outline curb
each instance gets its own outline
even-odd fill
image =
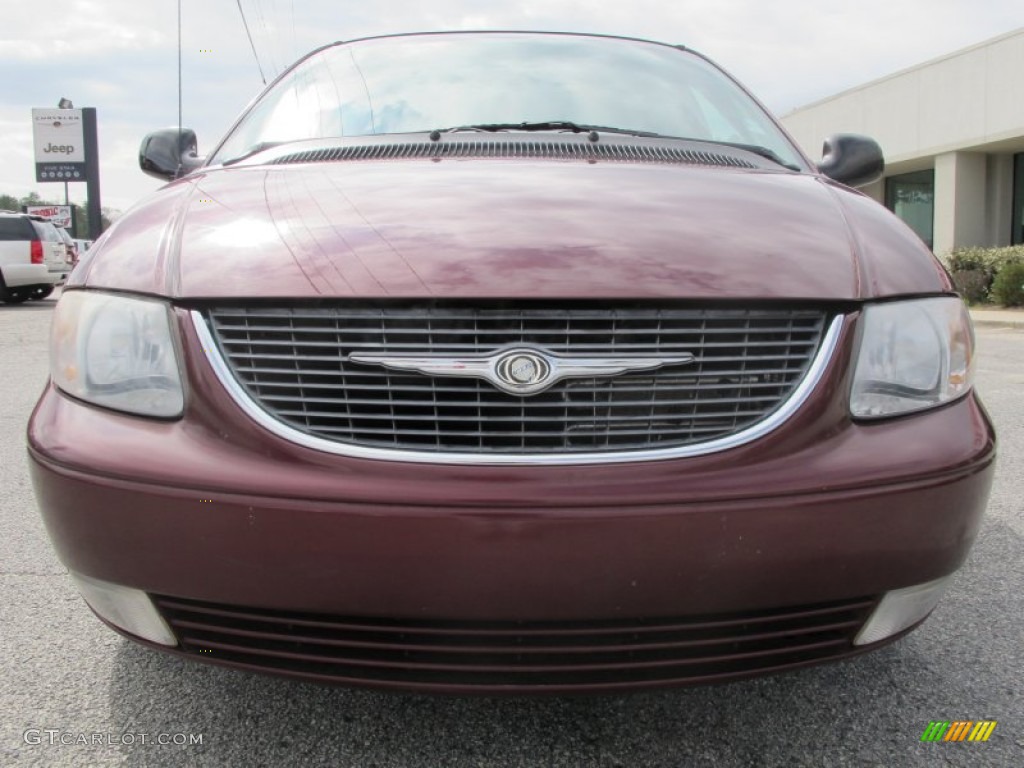
[[[1024,313],[995,311],[997,312],[987,312],[983,311],[980,313],[971,312],[972,320],[975,326],[1010,328],[1018,330],[1024,330]]]

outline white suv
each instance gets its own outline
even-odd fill
[[[0,300],[10,304],[23,302],[29,299],[41,299],[50,295],[55,285],[67,277],[72,267],[63,241],[52,223],[41,217],[10,211],[0,211]]]

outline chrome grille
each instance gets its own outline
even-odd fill
[[[707,310],[641,306],[621,309],[399,306],[274,307],[216,308],[206,314],[219,353],[246,394],[276,420],[303,433],[339,443],[429,453],[516,454],[562,454],[635,451],[693,445],[732,435],[756,425],[788,399],[805,375],[822,341],[827,316],[812,310]],[[693,354],[693,363],[611,377],[568,379],[532,397],[506,394],[483,380],[428,376],[351,362],[352,354],[485,355],[511,345],[526,345],[561,355],[613,356]]]

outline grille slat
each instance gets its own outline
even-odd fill
[[[689,682],[762,672],[839,656],[852,650],[852,640],[877,601],[870,596],[826,604],[683,618],[555,622],[461,621],[336,616],[223,605],[154,595],[156,605],[182,643],[182,650],[240,666],[341,682],[512,686],[537,689],[564,686],[584,688],[643,682]]]
[[[696,377],[673,377],[663,376],[658,379],[659,389],[677,387],[684,388],[688,391],[701,390],[734,389],[735,383],[718,384],[698,381]],[[422,386],[400,384],[402,377],[396,374],[389,383],[379,374],[358,372],[346,374],[355,377],[364,377],[359,387],[370,389],[387,387],[393,391],[422,391]],[[737,377],[744,373],[749,377],[788,374],[799,375],[803,368],[745,369],[719,369],[717,377]],[[630,384],[624,384],[617,379],[614,386],[618,393],[642,391],[647,392],[654,384],[653,380],[635,384],[643,380],[638,376],[630,379]],[[239,373],[271,376],[283,373],[281,368],[239,366],[235,370]],[[300,373],[305,376],[337,376],[337,370],[324,370],[289,368],[284,373]],[[345,385],[334,385],[319,382],[306,384],[306,388],[328,388],[347,389]],[[744,381],[744,387],[750,388],[779,386],[774,383]],[[274,382],[261,380],[260,386],[295,386],[290,382]],[[464,388],[438,386],[438,392],[462,392]],[[581,391],[591,389],[580,384],[580,380],[575,380],[573,388]],[[380,385],[365,379],[382,378]]]
[[[302,644],[326,653],[340,648],[381,651],[422,652],[437,655],[461,656],[466,655],[500,657],[504,655],[520,656],[565,655],[594,655],[595,650],[608,654],[633,654],[646,651],[675,651],[698,648],[730,647],[743,643],[756,643],[784,638],[793,639],[828,632],[850,630],[860,626],[860,620],[845,621],[808,627],[729,636],[671,640],[644,638],[642,642],[612,642],[599,645],[554,643],[546,639],[529,643],[518,637],[515,645],[484,644],[459,637],[448,637],[439,642],[433,637],[427,642],[422,638],[386,635],[361,639],[288,631],[288,627],[275,631],[224,626],[196,620],[177,619],[175,627],[191,632],[185,638],[195,644],[199,638],[214,636],[236,638],[238,643],[250,641],[257,642]]]
[[[708,329],[704,332],[682,328],[654,327],[634,327],[628,329],[630,333],[640,335],[656,335],[660,337],[674,335],[687,335],[697,337],[738,333],[736,328]],[[534,327],[530,329],[531,335],[539,336],[548,335],[577,337],[604,336],[609,332],[603,330]],[[244,334],[254,332],[273,332],[281,330],[282,325],[231,325],[221,322],[218,327],[223,333],[236,332]],[[464,329],[456,327],[446,327],[443,332],[450,335],[465,335],[471,337],[493,334],[507,335],[507,330],[497,329]],[[394,322],[396,318],[388,317],[391,332],[399,334],[416,334],[429,336],[435,333],[434,329],[411,326],[396,326]],[[801,331],[798,326],[792,327],[779,326],[779,327],[758,327],[756,333],[792,333]],[[336,335],[337,328],[307,327],[295,328],[299,333]],[[454,317],[445,319],[452,323],[465,322],[466,318]],[[340,322],[358,319],[339,316],[335,318]],[[813,328],[809,328],[805,331],[812,336],[815,332]],[[503,322],[519,318],[503,318]],[[431,320],[436,324],[439,319],[435,317]],[[303,319],[296,316],[295,321]]]
[[[630,400],[618,400],[607,407],[625,409],[639,406],[648,407],[665,407],[689,405],[694,403],[694,399],[682,399],[676,400],[658,397],[658,399]],[[337,402],[337,398],[332,398],[305,396],[288,396],[268,394],[261,395],[265,401],[277,403],[317,403],[332,404]],[[396,405],[411,408],[435,408],[438,404],[436,399],[420,400],[402,399],[394,401]],[[720,398],[718,404],[728,404],[737,402],[746,403],[762,400],[773,401],[777,398],[770,394],[760,397],[753,396],[741,399]],[[487,408],[504,409],[521,409],[521,404],[494,402],[488,404]],[[364,399],[346,398],[347,405],[375,405],[378,401],[374,399]],[[537,409],[566,407],[564,403],[551,402],[553,403],[535,403],[531,406]],[[525,420],[544,420],[548,417],[535,417],[523,416]],[[261,389],[268,385],[260,384]],[[431,418],[428,414],[425,418]]]
[[[515,455],[641,450],[693,445],[735,434],[758,423],[782,404],[800,383],[820,346],[828,316],[814,310],[723,310],[633,306],[620,309],[509,307],[458,308],[405,304],[382,306],[216,308],[207,317],[218,351],[245,392],[277,421],[302,432],[336,442],[427,453],[463,452]],[[507,394],[484,380],[419,374],[351,361],[350,355],[485,356],[518,346],[541,349],[555,355],[600,357],[693,355],[692,362],[609,377],[566,379],[530,397]]]
[[[389,414],[365,412],[354,418],[361,419],[412,422],[461,421],[477,421],[479,417],[460,416],[456,414],[393,413]],[[336,412],[305,409],[278,408],[278,414],[287,417],[323,418],[328,419],[336,417]],[[490,422],[536,423],[541,424],[546,423],[550,420],[550,416],[502,416],[487,413],[486,419]],[[717,420],[738,416],[751,416],[758,415],[760,410],[742,412],[728,411],[694,414],[688,418],[692,420]],[[636,415],[614,415],[609,412],[601,416],[601,421],[608,423],[636,423]],[[391,407],[397,408],[409,405],[403,402],[394,402]],[[649,430],[644,430],[636,434],[645,434]],[[604,410],[610,410],[610,406],[604,406]],[[349,405],[356,404],[348,401]]]
[[[754,355],[743,357],[723,357],[711,358],[695,356],[693,362],[732,363],[742,363],[749,360],[764,362],[805,361],[808,355],[792,354],[790,355]],[[229,353],[234,357],[245,357],[252,360],[276,360],[297,361],[297,355],[249,352]],[[315,362],[332,362],[349,363],[349,355],[302,355],[300,360]],[[423,350],[418,346],[413,348],[409,345],[391,345],[387,348],[390,354],[407,354],[414,349]],[[661,347],[659,352],[667,356],[672,353],[685,351],[693,346]],[[352,374],[378,375],[368,369],[371,365],[360,363],[358,368],[352,370]],[[433,350],[435,354],[450,354],[454,351],[465,352],[465,348],[453,350],[449,347]],[[599,349],[608,350],[608,346],[583,345],[583,351],[593,352]],[[363,349],[370,348],[377,350],[383,347],[365,344],[353,344],[353,348]],[[260,343],[253,343],[248,346],[260,346]],[[581,347],[573,347],[579,352]],[[619,346],[614,351],[620,352]]]
[[[548,676],[566,672],[594,674],[610,674],[641,671],[646,669],[758,661],[776,656],[810,652],[848,645],[848,640],[840,636],[818,641],[741,653],[713,655],[695,659],[679,658],[612,661],[597,663],[571,663],[567,660],[560,663],[536,664],[518,663],[498,664],[428,661],[413,661],[398,658],[386,660],[355,655],[341,658],[329,654],[303,653],[274,647],[266,641],[258,651],[246,645],[226,642],[222,640],[185,635],[183,641],[191,645],[198,645],[230,653],[258,655],[262,659],[308,662],[329,665],[356,665],[372,668],[385,668],[406,673],[429,671],[454,675],[479,674],[502,676]]]
[[[319,348],[333,346],[332,340],[320,341],[294,340],[266,340],[255,342],[249,339],[231,339],[225,335],[222,342],[227,345],[302,348],[306,347]],[[473,342],[443,344],[445,351],[474,351],[480,348],[481,344]],[[638,350],[652,350],[652,344],[626,344],[616,343],[613,350],[619,353],[634,352]],[[609,351],[608,343],[572,343],[573,350],[594,350]],[[781,345],[776,341],[746,341],[743,346],[748,349],[777,348]],[[393,352],[402,347],[417,348],[424,344],[424,340],[406,341],[392,340],[389,346]],[[694,344],[696,340],[689,342],[660,342],[656,348],[662,351],[673,348],[683,349]],[[726,349],[736,347],[735,342],[704,342],[701,349]],[[814,346],[816,342],[812,340],[789,340],[784,346]],[[348,348],[360,349],[369,347],[376,348],[380,345],[371,342],[347,344]],[[794,360],[802,356],[793,354]],[[395,336],[397,332],[391,331],[390,336]]]
[[[392,437],[403,437],[414,439],[426,436],[438,435],[454,440],[464,439],[501,438],[515,438],[520,436],[521,431],[508,431],[492,430],[482,431],[460,430],[439,430],[391,428],[379,428],[361,426],[357,429],[362,434]],[[592,431],[575,427],[570,437],[578,439],[599,437],[609,435],[607,431],[595,427]],[[702,427],[698,426],[688,427],[683,434],[701,435],[718,434],[723,430],[720,425]],[[346,434],[351,430],[344,427],[317,426],[317,430],[326,434]],[[647,430],[615,430],[612,436],[634,436],[648,434]],[[666,431],[666,435],[673,434]]]

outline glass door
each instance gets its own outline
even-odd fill
[[[886,179],[886,206],[916,232],[929,248],[933,247],[934,197],[934,170],[930,169],[917,172],[893,176]]]

